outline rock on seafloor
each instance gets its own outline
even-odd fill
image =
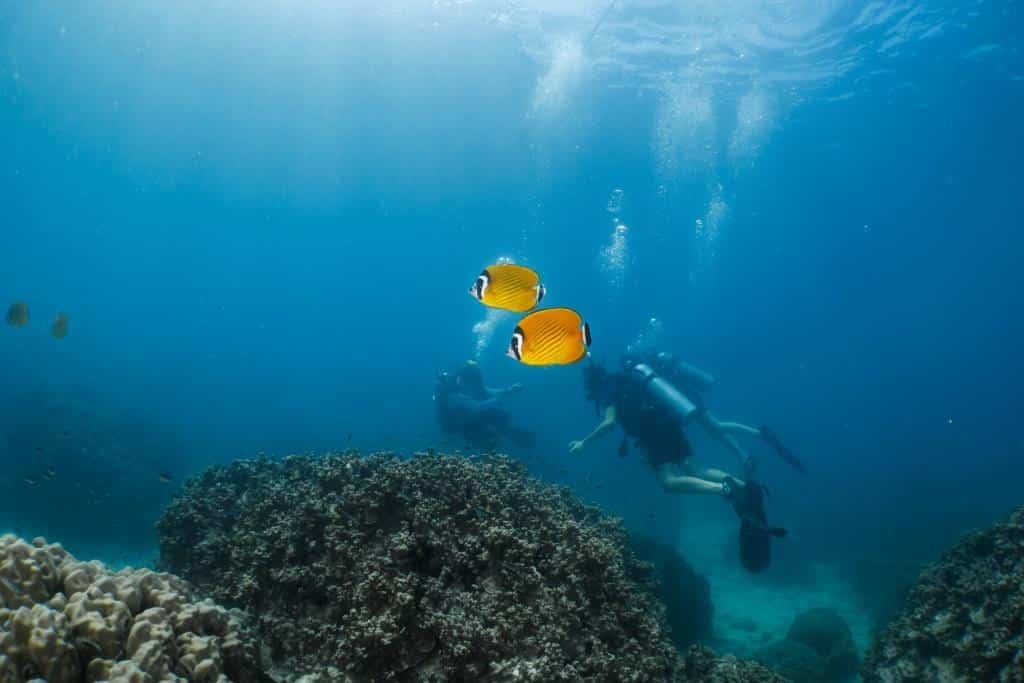
[[[44,681],[48,683],[184,681],[211,683],[265,681],[256,657],[256,646],[235,614],[209,601],[199,601],[192,587],[181,578],[144,569],[113,572],[98,562],[79,562],[60,546],[38,538],[30,543],[10,535],[0,536],[0,682],[19,683]]]
[[[638,558],[653,565],[659,589],[658,594],[666,608],[665,614],[672,641],[677,648],[684,651],[691,645],[709,640],[713,634],[712,624],[714,609],[711,598],[709,581],[692,568],[675,548],[649,537],[632,536],[630,546]]]
[[[840,614],[830,608],[814,608],[799,614],[794,620],[785,638],[774,642],[755,652],[754,659],[797,683],[842,683],[852,680],[858,672],[859,660],[856,647],[850,627]]]
[[[190,579],[218,601],[246,610],[280,681],[668,681],[673,680],[780,681],[760,665],[716,658],[699,648],[682,660],[669,641],[662,608],[648,584],[652,568],[634,558],[620,524],[574,498],[568,490],[532,480],[516,462],[500,456],[480,460],[440,455],[401,459],[393,456],[346,453],[319,457],[293,456],[279,461],[253,460],[211,469],[187,483],[159,523],[162,566]]]
[[[1024,680],[1024,510],[1022,506],[1005,521],[986,530],[967,535],[936,564],[924,572],[911,592],[903,613],[880,634],[870,649],[862,669],[863,679],[868,682],[927,681],[1011,682]]]

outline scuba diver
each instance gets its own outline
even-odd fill
[[[498,405],[504,397],[521,391],[521,384],[516,383],[504,388],[493,388],[486,386],[479,366],[474,360],[467,360],[460,368],[452,372],[443,371],[438,374],[434,397],[437,407],[438,420],[444,433],[463,437],[469,447],[496,451],[502,438],[506,438],[516,445],[528,448],[533,446],[534,436],[532,432],[513,426],[509,413]]]
[[[756,465],[754,461],[739,444],[733,436],[740,435],[758,437],[773,449],[786,462],[805,475],[806,467],[782,442],[775,432],[767,426],[756,428],[737,422],[721,421],[707,409],[704,396],[714,386],[714,377],[700,369],[684,362],[666,351],[653,354],[635,354],[627,356],[624,365],[635,367],[644,363],[658,375],[668,380],[693,406],[692,417],[712,438],[737,456],[745,472],[750,473]],[[682,415],[684,423],[688,417]]]
[[[801,471],[806,470],[769,428],[758,429],[738,423],[721,421],[708,410],[702,396],[715,381],[709,375],[678,360],[666,353],[627,356],[620,372],[610,372],[594,361],[584,369],[584,386],[588,400],[593,401],[602,421],[588,436],[569,444],[570,453],[581,453],[595,440],[618,425],[626,432],[619,448],[619,456],[626,456],[631,438],[644,450],[662,488],[669,493],[722,495],[731,503],[741,520],[741,557],[745,567],[758,572],[770,563],[770,538],[785,536],[786,530],[767,526],[764,508],[765,488],[754,480],[754,462],[733,436],[742,434],[758,436],[778,451],[781,457]],[[694,421],[739,458],[745,475],[741,478],[715,468],[699,468],[692,461],[692,449],[683,429]],[[677,474],[675,466],[681,467],[685,474]]]

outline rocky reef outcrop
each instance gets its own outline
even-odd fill
[[[260,672],[254,643],[235,614],[211,602],[198,600],[189,584],[177,577],[148,570],[111,571],[99,562],[79,562],[58,544],[50,544],[40,538],[29,543],[10,535],[0,536],[0,682],[15,683],[44,680],[50,683],[188,681],[206,683],[244,683],[267,680]]]
[[[529,478],[515,462],[501,456],[478,461],[441,455],[404,459],[379,455],[363,457],[350,453],[318,457],[293,456],[280,461],[254,460],[213,468],[187,484],[159,523],[162,564],[208,591],[216,600],[248,611],[282,680],[336,680],[637,681],[704,680],[737,681],[778,680],[756,664],[717,659],[701,649],[681,661],[667,636],[662,607],[637,577],[651,574],[651,567],[635,559],[619,524],[560,489]]]
[[[859,659],[855,642],[850,628],[845,619],[833,609],[823,607],[808,610],[797,615],[790,627],[786,637],[759,650],[755,655],[755,659],[796,683],[840,683],[854,679],[858,671]]]
[[[1005,521],[987,530],[967,535],[936,563],[923,573],[909,595],[904,611],[878,637],[870,649],[862,669],[865,682],[930,681],[1024,681],[1024,510],[1022,506]]]
[[[811,649],[820,657],[824,667],[825,679],[831,681],[845,681],[857,676],[859,665],[859,657],[851,629],[845,619],[832,608],[823,607],[808,610],[798,615],[794,620],[787,634],[787,640],[805,645]]]
[[[712,624],[714,611],[708,579],[700,574],[671,546],[646,537],[633,537],[631,541],[631,547],[638,558],[653,565],[659,596],[666,609],[665,614],[670,630],[671,640],[681,651],[694,644],[709,640],[712,636]]]
[[[677,680],[705,683],[786,683],[786,679],[782,678],[772,671],[755,662],[739,660],[732,656],[717,657],[711,650],[703,646],[695,645],[688,650]]]

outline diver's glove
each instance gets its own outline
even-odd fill
[[[640,362],[632,367],[632,371],[638,375],[642,383],[645,383],[650,381],[657,377],[657,373],[648,365]]]

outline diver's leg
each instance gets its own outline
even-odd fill
[[[671,464],[667,463],[657,466],[656,472],[659,483],[665,492],[685,494],[722,494],[723,490],[722,484],[691,476],[681,476],[673,472]]]
[[[761,437],[761,430],[738,422],[732,422],[720,421],[711,416],[717,423],[719,429],[727,433],[741,435],[745,435],[757,437]]]
[[[732,433],[750,434],[760,436],[760,431],[738,423],[729,423],[721,422],[709,411],[705,411],[698,416],[698,420],[707,433],[737,456],[745,472],[753,471],[753,460],[733,437]]]
[[[714,468],[702,468],[695,466],[691,459],[687,459],[683,466],[689,476],[713,482],[720,483],[728,479],[732,480],[741,486],[745,485],[742,480],[724,471]]]

